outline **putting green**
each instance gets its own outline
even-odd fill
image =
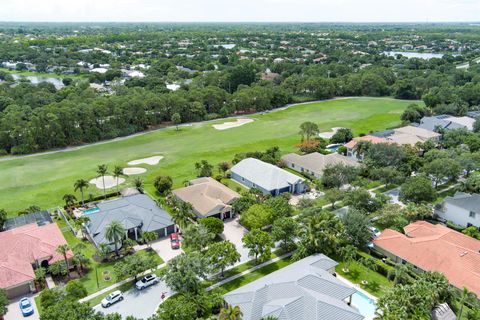
[[[405,101],[386,98],[349,98],[299,105],[287,109],[260,115],[251,116],[257,121],[239,127],[221,131],[213,129],[212,124],[225,123],[225,119],[182,127],[177,131],[173,128],[168,128],[133,137],[123,140],[88,146],[77,150],[0,161],[0,208],[4,208],[11,215],[31,205],[36,205],[44,209],[63,204],[62,196],[66,193],[73,193],[73,182],[80,178],[89,180],[95,177],[97,165],[105,163],[109,166],[110,175],[114,165],[126,167],[128,161],[160,155],[165,157],[155,166],[144,166],[149,170],[141,176],[145,179],[147,192],[154,193],[152,179],[159,174],[169,175],[173,178],[175,186],[181,186],[183,182],[195,176],[194,163],[204,159],[215,165],[221,161],[230,161],[236,153],[248,151],[262,150],[277,144],[284,153],[293,151],[299,140],[299,125],[306,121],[312,121],[318,124],[321,131],[327,131],[334,127],[347,127],[352,129],[355,135],[400,125],[400,113],[413,101]],[[102,193],[92,186],[85,192],[97,194]],[[131,176],[123,186],[127,185],[133,180]],[[75,195],[80,198],[78,191]]]

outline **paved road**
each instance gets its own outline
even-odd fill
[[[93,310],[99,311],[105,314],[118,313],[124,318],[128,316],[134,316],[140,319],[146,319],[154,314],[156,310],[162,301],[161,296],[163,292],[166,292],[166,297],[172,296],[172,292],[163,281],[155,285],[140,291],[134,288],[124,293],[124,300],[113,305],[108,308],[104,308],[100,305],[95,306]]]

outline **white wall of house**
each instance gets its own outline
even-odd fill
[[[441,209],[436,211],[436,214],[442,219],[450,221],[462,227],[466,227],[470,224],[480,228],[480,213],[471,212],[465,209],[456,206],[447,202],[443,204]]]

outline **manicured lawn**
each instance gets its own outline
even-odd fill
[[[59,75],[54,73],[47,73],[28,71],[21,71],[13,70],[6,68],[0,68],[0,71],[10,74],[17,74],[23,76],[35,76],[39,77],[56,78],[72,78],[72,79],[85,77],[88,75],[67,75],[63,74]]]
[[[245,275],[225,284],[220,287],[224,289],[228,292],[236,289],[240,287],[258,279],[280,269],[287,266],[292,263],[291,257],[287,257],[287,258],[279,260],[271,264],[261,268],[251,273]]]
[[[116,262],[111,262],[101,263],[94,261],[92,257],[95,253],[96,249],[89,241],[83,241],[86,246],[84,253],[92,260],[88,268],[88,272],[80,278],[80,280],[86,288],[89,294],[90,294],[109,286],[117,282],[114,272],[114,266]],[[141,255],[145,255],[154,260],[159,265],[163,263],[163,261],[155,251],[147,251],[143,250],[138,252]],[[64,232],[64,236],[70,246],[72,247],[76,244],[82,241],[74,236],[71,232]],[[108,272],[110,280],[103,275]],[[97,274],[98,276],[98,286],[97,283]]]
[[[339,264],[336,268],[336,272],[353,283],[358,284],[364,289],[373,295],[377,297],[383,296],[384,292],[393,286],[392,282],[382,275],[374,271],[370,270],[360,263],[356,262],[351,263],[350,268],[349,266],[350,271],[348,273],[344,273],[341,269],[345,266],[344,262],[339,262]],[[361,281],[366,279],[368,280],[368,284],[366,285],[361,284]]]
[[[140,165],[148,170],[142,177],[146,182],[146,190],[155,195],[152,183],[154,177],[158,175],[170,175],[174,181],[174,187],[182,186],[183,182],[196,176],[194,165],[197,161],[204,159],[215,165],[221,161],[231,161],[235,153],[265,149],[277,145],[283,153],[295,151],[295,146],[299,141],[299,125],[306,121],[312,121],[318,124],[323,132],[339,126],[351,128],[356,136],[374,130],[382,130],[400,124],[400,114],[412,101],[405,101],[386,98],[353,98],[312,103],[293,107],[285,110],[252,116],[254,122],[237,128],[219,131],[212,128],[211,123],[222,123],[226,120],[204,123],[199,123],[183,127],[177,132],[173,127],[136,136],[128,139],[90,146],[72,151],[0,161],[0,208],[6,209],[10,216],[30,205],[37,205],[43,208],[49,208],[63,203],[62,196],[67,193],[73,193],[73,182],[79,178],[90,179],[96,177],[96,169],[99,164],[107,164],[110,172],[114,165],[127,166],[127,161],[162,154],[165,158],[156,166]],[[85,193],[101,194],[101,190],[92,185]],[[129,177],[127,183],[131,183],[134,177]]]

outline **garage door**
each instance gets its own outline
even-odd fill
[[[28,283],[26,283],[21,285],[7,289],[6,292],[8,299],[15,298],[26,295],[30,293],[30,284]]]

